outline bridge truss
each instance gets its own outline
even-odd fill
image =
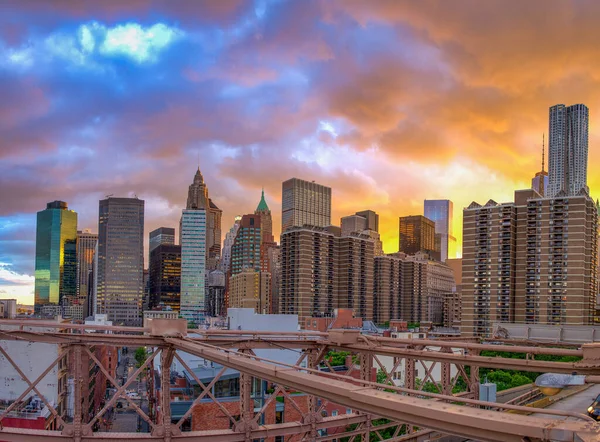
[[[479,401],[478,394],[480,367],[533,372],[575,373],[586,376],[586,383],[600,383],[600,344],[587,344],[580,346],[537,346],[527,342],[495,344],[455,340],[398,339],[366,336],[350,330],[335,330],[328,333],[287,333],[211,330],[188,332],[179,320],[154,320],[148,329],[67,324],[32,321],[0,321],[0,339],[56,344],[63,350],[60,357],[50,363],[37,379],[29,379],[10,354],[0,344],[0,358],[5,358],[28,385],[17,400],[0,414],[0,441],[111,441],[115,440],[224,442],[233,441],[331,441],[346,437],[351,441],[422,441],[438,434],[450,434],[483,441],[600,441],[600,426],[588,416],[577,413],[543,410],[544,414],[556,414],[556,419],[537,418],[516,413],[536,410],[528,407]],[[65,419],[39,391],[38,384],[67,355],[74,361],[68,368],[74,387],[74,419]],[[150,351],[144,362],[122,387],[90,349],[99,346],[124,347],[147,347]],[[32,430],[2,426],[2,422],[22,400],[33,393],[39,396],[55,419],[55,430]],[[171,412],[170,369],[176,359],[195,379],[201,391],[186,414],[174,423]],[[87,387],[83,356],[89,357],[117,391],[94,416],[86,416],[81,403]],[[146,413],[125,393],[135,378],[156,363],[160,363],[160,410],[154,413]],[[118,400],[125,400],[149,426],[150,433],[113,433],[93,430]],[[183,424],[189,418],[194,406],[207,398],[213,401],[230,422],[230,430],[182,431]],[[239,415],[234,414],[220,403],[210,390],[228,367],[240,372]],[[224,366],[209,384],[203,384],[177,352],[184,352]],[[301,417],[295,421],[273,424],[260,424],[268,405],[281,396]],[[331,350],[348,352],[360,372],[358,376],[335,372],[327,356]],[[263,349],[288,349],[298,352],[296,364],[287,364],[259,357],[255,351]],[[251,394],[254,378],[272,383],[274,390],[257,411]],[[437,366],[442,374],[437,393],[422,391],[427,380],[434,381],[432,373]],[[527,354],[525,359],[490,357],[480,355],[485,350]],[[327,403],[339,404],[353,412],[334,416],[323,416]],[[576,362],[553,362],[536,359],[538,355],[576,356],[582,359]],[[403,373],[402,387],[395,386],[393,380],[400,367]],[[303,392],[308,404],[304,408],[292,392]],[[459,381],[466,386],[466,391],[456,394],[451,393]],[[380,372],[379,384],[373,380],[373,368]],[[394,429],[392,436],[384,439],[382,430]],[[381,361],[385,357],[393,359],[392,369]],[[425,373],[419,382],[414,375],[417,368]],[[32,324],[43,331],[31,331]]]

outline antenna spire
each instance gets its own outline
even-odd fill
[[[545,149],[545,133],[543,133],[542,151],[542,172],[544,172],[545,163],[544,159]]]

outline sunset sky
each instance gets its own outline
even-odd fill
[[[79,228],[97,230],[98,201],[108,194],[140,197],[146,201],[145,235],[158,226],[177,226],[198,161],[213,200],[223,211],[223,234],[230,228],[235,215],[254,212],[263,186],[278,236],[281,213],[281,182],[292,177],[316,181],[333,188],[333,220],[366,208],[378,211],[385,251],[394,252],[398,247],[398,216],[423,213],[423,199],[449,198],[455,203],[455,233],[460,242],[462,209],[472,201],[511,201],[514,189],[527,187],[540,166],[542,132],[547,132],[549,105],[583,103],[590,108],[589,185],[594,199],[600,186],[599,154],[600,82],[600,1],[507,1],[295,0],[144,1],[6,0],[0,2],[0,297],[10,296],[32,305],[36,213],[52,200],[65,200],[79,215]]]

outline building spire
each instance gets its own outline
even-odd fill
[[[264,188],[262,188],[261,199],[258,205],[255,213],[262,212],[270,212],[270,210],[266,202],[264,194]]]
[[[542,172],[544,172],[545,163],[544,159],[545,149],[545,133],[543,133],[542,150]]]

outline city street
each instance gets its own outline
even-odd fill
[[[143,432],[149,431],[149,427],[147,423],[142,420],[134,409],[130,406],[128,401],[124,399],[119,399],[118,403],[122,405],[120,408],[117,406],[111,416],[111,420],[108,431],[113,432],[135,432],[139,429]],[[123,353],[119,364],[116,371],[116,379],[121,385],[125,384],[130,377],[136,372],[135,349],[128,349],[128,352]],[[138,393],[140,399],[134,399],[135,404],[139,406],[145,413],[148,413],[148,401],[145,395],[146,391],[146,381],[133,380],[126,391]]]

